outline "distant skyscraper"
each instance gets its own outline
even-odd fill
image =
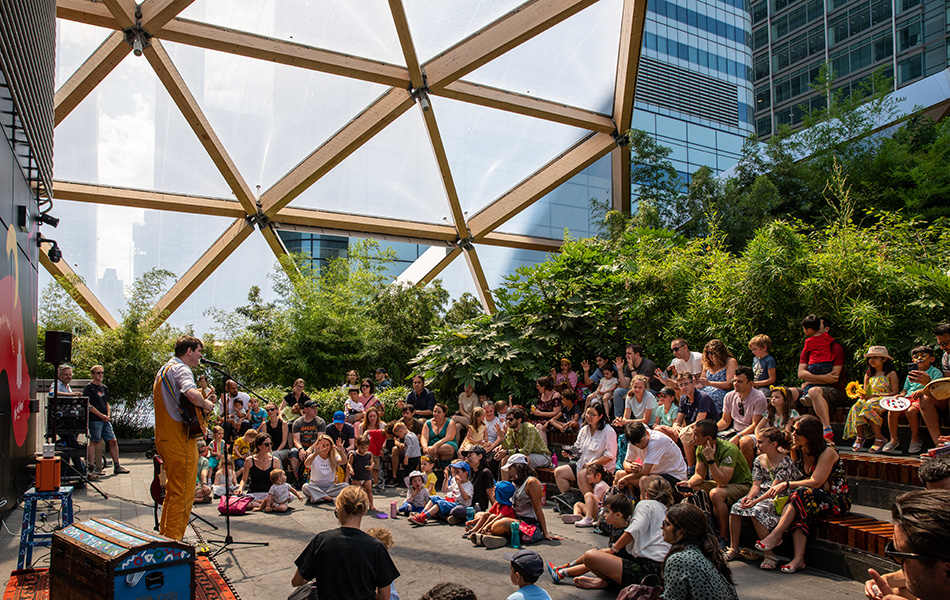
[[[869,81],[875,70],[883,67],[885,75],[893,77],[898,89],[947,69],[950,50],[948,43],[948,25],[950,21],[950,5],[944,0],[758,0],[752,5],[756,133],[761,137],[768,137],[782,125],[799,125],[806,110],[826,107],[827,99],[823,93],[810,87],[817,79],[821,64],[827,61],[835,77],[833,89],[847,96],[857,91],[862,84]]]

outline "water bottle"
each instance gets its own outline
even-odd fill
[[[553,453],[551,457],[551,461],[553,468],[557,469],[558,465],[558,458],[556,453]]]
[[[521,544],[520,541],[520,521],[515,521],[511,523],[511,548],[520,548]]]
[[[390,518],[396,518],[397,514],[397,502],[394,500],[390,502]]]
[[[466,509],[467,520],[473,520],[475,515],[475,511],[474,507],[470,506]]]

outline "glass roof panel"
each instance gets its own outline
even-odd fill
[[[55,129],[56,158],[54,168],[55,178],[75,181],[175,193],[231,197],[230,189],[144,57],[129,54]]]
[[[449,293],[453,300],[459,298],[462,294],[467,292],[473,294],[476,298],[478,297],[474,280],[470,272],[464,256],[460,255],[441,271],[437,279],[442,281],[443,286]]]
[[[68,79],[108,36],[112,32],[106,29],[81,23],[60,19],[56,19],[55,86],[57,90]]]
[[[121,319],[121,312],[128,305],[123,291],[132,285],[135,279],[153,267],[160,267],[181,276],[231,223],[233,219],[125,207],[98,205],[54,199],[54,215],[61,219],[54,236],[63,252],[63,258],[85,281],[87,285],[116,319]],[[45,269],[40,269],[40,291],[51,279]]]
[[[420,62],[424,62],[439,54],[471,34],[499,18],[521,4],[524,0],[442,0],[435,2],[428,0],[403,0],[416,52]]]
[[[422,116],[417,107],[413,107],[349,156],[292,202],[291,206],[442,224],[444,218],[451,220],[448,202]]]
[[[546,99],[607,114],[611,113],[617,64],[623,0],[602,0],[518,46],[466,76],[466,80]]]
[[[268,188],[356,115],[359,111],[385,92],[388,87],[358,80],[177,44],[164,44],[199,105],[252,190],[257,185]]]
[[[431,102],[436,115],[455,183],[463,210],[474,213],[527,177],[589,133],[580,129],[543,120],[439,97],[432,97]]]
[[[211,308],[229,312],[247,303],[247,297],[251,286],[258,286],[261,291],[261,298],[265,303],[276,299],[270,275],[275,269],[277,265],[276,257],[260,232],[254,232],[196,289],[170,317],[168,322],[177,327],[193,326],[194,331],[200,336],[213,332],[232,335],[234,331],[221,331],[211,315],[204,314]]]
[[[596,235],[600,230],[591,223],[590,199],[594,198],[600,202],[611,201],[611,164],[609,155],[602,158],[500,226],[497,231],[509,233],[534,236],[562,240],[566,228],[572,237],[590,237]]]
[[[405,62],[387,0],[299,0],[292,2],[273,0],[197,0],[181,13],[181,17],[320,48],[405,66]]]
[[[534,265],[547,260],[549,254],[545,252],[510,248],[478,244],[476,250],[490,289],[494,290],[502,285],[506,276],[512,274],[519,267],[526,265]]]

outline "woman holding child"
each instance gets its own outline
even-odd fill
[[[522,544],[532,544],[542,539],[551,540],[559,540],[563,537],[549,533],[542,507],[542,486],[538,479],[534,477],[526,456],[522,454],[514,454],[509,456],[504,466],[508,473],[510,480],[515,486],[515,491],[512,497],[512,507],[518,519],[503,518],[497,520],[492,524],[491,531],[492,535],[502,537],[511,537],[511,523],[519,522],[519,530]]]

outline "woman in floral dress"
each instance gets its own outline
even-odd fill
[[[712,339],[705,345],[702,357],[703,370],[700,376],[696,381],[698,386],[702,386],[702,391],[709,395],[715,402],[717,410],[721,413],[725,396],[732,389],[732,380],[738,364],[736,360],[731,354],[725,344],[720,339]]]
[[[779,518],[776,506],[781,510],[788,493],[784,492],[774,499],[766,494],[773,484],[802,479],[803,474],[788,455],[789,441],[784,432],[774,427],[766,427],[756,433],[758,448],[761,453],[754,460],[752,466],[753,485],[746,497],[735,503],[731,508],[730,521],[731,545],[725,552],[726,561],[732,561],[740,556],[753,561],[759,557],[749,549],[739,549],[739,540],[743,517],[750,517],[757,533],[760,538],[764,537],[778,525]],[[764,570],[773,570],[777,568],[777,559],[771,550],[765,553],[760,568]]]
[[[785,491],[792,490],[778,524],[770,534],[755,544],[756,548],[764,552],[770,551],[780,544],[784,533],[790,529],[793,533],[794,558],[780,569],[787,574],[805,568],[804,551],[811,524],[816,517],[838,516],[847,514],[851,507],[851,498],[843,464],[837,452],[822,436],[822,426],[820,420],[812,415],[806,415],[797,421],[793,429],[793,458],[796,465],[805,474],[805,479],[773,485],[765,495],[773,499]]]

